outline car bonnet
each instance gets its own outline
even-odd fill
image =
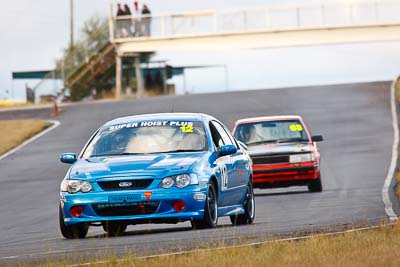
[[[79,159],[72,167],[70,174],[70,179],[93,179],[113,177],[134,176],[150,176],[156,178],[160,178],[179,173],[189,172],[193,164],[197,162],[207,152],[176,153],[145,154],[141,155],[104,157],[97,157],[86,159]]]

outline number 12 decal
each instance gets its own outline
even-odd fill
[[[181,131],[181,132],[186,133],[192,133],[193,131],[193,126],[187,125],[189,126],[182,126],[180,127]]]
[[[227,170],[225,165],[223,165],[220,167],[221,175],[221,182],[222,184],[221,189],[224,190],[228,189],[228,175]]]

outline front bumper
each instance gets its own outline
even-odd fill
[[[312,180],[319,178],[320,176],[319,164],[316,162],[304,162],[302,163],[286,163],[278,164],[256,165],[253,166],[253,184],[256,188],[259,185],[263,187],[268,187],[269,184],[272,187],[279,187],[279,184],[290,186],[292,181],[294,185],[300,185],[309,183]]]
[[[197,193],[206,193],[207,188],[199,188],[196,184],[183,189],[175,188],[166,189],[160,188],[149,190],[104,191],[100,192],[79,193],[73,194],[62,192],[60,198],[62,211],[64,216],[64,224],[69,225],[80,223],[99,223],[109,221],[122,221],[128,224],[132,224],[148,222],[177,222],[195,219],[202,219],[204,215],[205,200],[196,200],[193,196]],[[70,211],[73,206],[81,206],[84,210],[78,218],[71,215]],[[177,201],[181,201],[185,202],[185,209],[180,212],[175,211],[174,205]]]

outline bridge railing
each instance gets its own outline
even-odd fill
[[[318,5],[261,7],[237,10],[213,11],[193,12],[189,13],[146,16],[128,16],[112,17],[111,29],[111,39],[119,41],[150,38],[166,38],[222,34],[230,34],[263,31],[280,31],[350,27],[361,26],[400,24],[400,1],[395,0],[354,2]]]

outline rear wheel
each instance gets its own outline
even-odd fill
[[[103,229],[107,234],[107,236],[111,237],[118,236],[122,235],[126,230],[127,229],[127,225],[117,223],[113,222],[107,222],[103,224]]]
[[[318,178],[312,181],[308,184],[308,188],[310,192],[321,192],[322,190],[322,183],[320,175]]]
[[[255,214],[255,202],[253,188],[251,182],[250,182],[247,188],[247,191],[246,196],[243,203],[243,207],[245,211],[244,214],[230,216],[231,223],[234,225],[240,225],[251,224],[254,222]]]
[[[218,216],[218,210],[217,195],[215,187],[213,183],[212,183],[208,185],[207,195],[206,200],[204,214],[204,218],[201,220],[191,220],[192,228],[195,229],[215,228],[217,226]]]
[[[62,209],[60,204],[59,209],[59,222],[60,230],[63,236],[68,239],[81,239],[86,237],[88,232],[89,226],[86,224],[79,224],[69,225],[71,226],[66,225],[64,221],[64,217]]]

